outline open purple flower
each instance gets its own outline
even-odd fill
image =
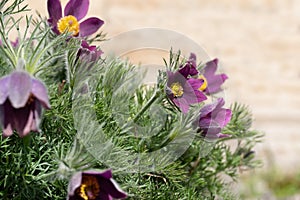
[[[3,132],[3,136],[7,137],[12,135],[14,128],[18,133],[21,138],[25,136],[31,131],[39,131],[39,125],[42,111],[42,107],[49,109],[50,107],[46,88],[42,82],[32,77],[28,73],[21,71],[15,71],[9,75],[5,76],[0,79],[0,120]]]
[[[201,71],[201,74],[200,79],[203,79],[205,83],[206,81],[207,87],[203,87],[202,90],[207,94],[213,94],[218,92],[221,91],[221,86],[225,81],[228,78],[226,74],[215,74],[217,70],[218,64],[218,59],[214,59],[206,63],[204,67]]]
[[[110,200],[114,198],[117,199],[122,199],[127,197],[126,193],[120,189],[118,185],[112,178],[112,173],[110,169],[103,172],[91,171],[87,171],[75,173],[72,177],[69,184],[68,191],[68,200],[80,200],[78,199],[87,200]]]
[[[221,133],[221,129],[227,125],[231,118],[232,113],[230,109],[221,108],[223,107],[225,103],[223,98],[218,98],[217,101],[211,104],[204,106],[200,111],[200,117],[198,123],[199,131],[201,131],[202,135],[207,138],[212,139],[220,138],[229,137],[229,135]]]
[[[103,53],[102,51],[97,49],[97,47],[93,45],[91,46],[86,42],[88,41],[83,40],[81,44],[81,48],[79,50],[77,55],[81,58],[88,62],[91,61],[95,61],[100,58],[100,57]]]
[[[64,17],[62,11],[62,6],[60,0],[48,0],[47,2],[48,12],[50,17],[48,21],[52,27],[53,31],[58,34],[63,33],[67,31],[71,33],[74,36],[80,36],[82,37],[91,35],[97,31],[104,23],[101,19],[94,17],[89,18],[79,23],[86,15],[88,10],[89,4],[89,0],[69,0],[64,10]]]
[[[189,109],[190,105],[199,103],[207,99],[207,98],[199,89],[203,83],[203,81],[199,79],[189,78],[187,79],[178,71],[174,73],[168,70],[167,75],[168,78],[166,91],[168,96],[172,102],[174,102],[175,105],[180,108],[183,113],[187,113]]]

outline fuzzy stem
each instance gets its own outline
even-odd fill
[[[157,99],[160,95],[160,92],[157,90],[155,90],[154,94],[152,96],[144,106],[136,115],[133,120],[133,122],[137,122],[137,121],[143,114]]]

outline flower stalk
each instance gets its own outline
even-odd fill
[[[140,117],[146,112],[144,111],[147,111],[154,102],[159,98],[161,93],[160,92],[158,89],[156,89],[152,96],[148,101],[143,107],[135,116],[133,120],[133,122],[137,122]]]

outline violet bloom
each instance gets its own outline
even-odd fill
[[[229,137],[229,135],[221,133],[221,129],[227,125],[231,118],[232,113],[230,109],[221,108],[223,107],[225,103],[223,98],[219,98],[216,102],[212,103],[213,104],[205,105],[200,111],[200,117],[198,123],[199,131],[202,131],[202,135],[207,138],[212,139],[220,138]]]
[[[68,200],[80,200],[78,199],[87,200],[110,200],[114,198],[119,199],[127,197],[126,193],[120,189],[118,185],[112,178],[112,174],[111,170],[107,170],[103,172],[91,171],[79,172],[73,175],[70,181],[68,189]]]
[[[13,48],[17,48],[19,45],[19,38],[15,38],[17,39],[14,41],[10,41],[11,44]],[[2,47],[3,43],[0,39],[0,47],[1,45]]]
[[[31,131],[39,131],[39,125],[42,111],[42,107],[50,109],[50,105],[49,102],[46,88],[42,82],[32,77],[28,73],[21,71],[15,71],[9,75],[5,76],[0,79],[0,120],[3,132],[3,136],[7,137],[12,135],[14,128],[18,133],[21,138],[25,136]]]
[[[81,44],[81,48],[79,50],[77,55],[81,58],[85,60],[86,61],[94,61],[98,60],[103,53],[102,51],[97,49],[97,47],[93,45],[91,46],[86,42],[88,41],[83,40]]]
[[[196,56],[194,53],[191,53],[189,58],[183,66],[180,66],[179,72],[186,78],[188,78],[190,76],[195,76],[199,73],[197,69]]]
[[[207,62],[204,67],[201,71],[201,75],[202,74],[199,78],[203,80],[206,84],[207,86],[202,88],[201,90],[205,92],[208,95],[216,93],[222,91],[221,86],[225,81],[228,78],[226,74],[215,74],[217,70],[218,64],[218,59],[214,59],[214,60]]]
[[[48,21],[52,27],[53,31],[58,34],[62,34],[66,31],[70,32],[74,36],[79,36],[83,37],[91,35],[97,31],[105,22],[100,19],[95,17],[88,18],[80,23],[78,22],[85,17],[87,13],[89,5],[89,0],[70,0],[65,7],[64,12],[64,17],[62,11],[62,6],[60,0],[48,0],[47,3],[48,12],[50,17]]]
[[[11,43],[12,47],[17,48],[19,45],[19,38],[18,39],[17,37],[15,41],[11,41]]]
[[[207,98],[199,89],[203,83],[200,79],[196,79],[192,78],[187,79],[178,71],[174,73],[168,70],[167,74],[168,78],[166,91],[168,96],[176,106],[180,108],[183,113],[187,113],[189,109],[190,105],[199,103],[207,99]]]

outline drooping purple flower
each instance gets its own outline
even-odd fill
[[[189,58],[184,65],[179,67],[179,72],[186,78],[188,78],[190,76],[192,77],[197,75],[199,73],[197,69],[196,56],[194,53],[191,53]]]
[[[204,82],[199,79],[191,78],[186,79],[179,71],[175,72],[176,73],[169,71],[167,73],[168,80],[167,81],[167,86],[166,91],[169,98],[176,106],[180,108],[183,113],[187,113],[189,109],[190,105],[199,103],[207,99],[207,98],[199,89],[203,83]]]
[[[70,0],[65,7],[63,16],[62,10],[62,6],[60,0],[48,0],[47,5],[49,17],[48,21],[52,27],[53,31],[58,34],[64,33],[66,31],[70,32],[74,36],[78,36],[83,37],[91,35],[97,31],[104,23],[104,21],[96,17],[92,17],[80,22],[86,15],[88,10],[89,4],[89,0]]]
[[[110,169],[102,172],[94,171],[90,171],[78,172],[73,175],[70,181],[68,189],[68,200],[80,200],[78,199],[87,200],[112,200],[113,198],[118,199],[122,199],[127,197],[127,194],[119,188],[118,184],[114,180],[112,177],[112,173]]]
[[[225,103],[223,98],[218,98],[216,102],[212,103],[213,104],[205,105],[200,111],[200,115],[198,123],[199,131],[201,131],[202,135],[203,136],[210,139],[229,137],[229,135],[221,133],[222,128],[223,128],[227,125],[231,118],[232,113],[230,109],[221,108],[223,107]]]
[[[100,58],[100,57],[103,53],[103,51],[97,49],[97,47],[93,45],[91,46],[86,42],[88,41],[83,40],[81,44],[81,48],[79,50],[77,55],[82,59],[89,62],[90,61],[95,61]]]
[[[221,86],[225,81],[229,77],[225,74],[215,74],[217,70],[218,66],[218,59],[214,59],[206,63],[204,67],[200,72],[201,72],[202,76],[200,76],[200,79],[202,79],[207,83],[207,87],[204,87],[203,90],[207,95],[213,94],[222,91]]]
[[[42,82],[32,77],[28,73],[21,71],[15,71],[9,75],[5,76],[0,79],[0,120],[3,132],[3,136],[7,137],[12,135],[14,128],[18,133],[21,138],[25,136],[31,131],[39,131],[39,126],[41,118],[42,111],[42,107],[50,110],[50,106],[49,102],[46,88]]]

